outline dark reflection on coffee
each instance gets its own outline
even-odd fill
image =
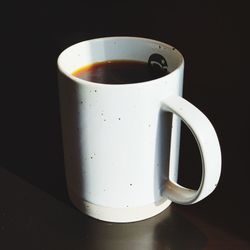
[[[139,61],[121,60],[115,60],[109,61],[100,62],[88,65],[81,68],[75,71],[72,75],[85,80],[98,83],[107,84],[123,84],[136,83],[153,80],[168,74],[168,71],[162,70],[157,69],[146,62]]]

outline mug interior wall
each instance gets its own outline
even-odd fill
[[[182,57],[180,53],[173,47],[169,45],[156,41],[148,39],[141,38],[125,37],[112,37],[108,38],[103,38],[97,39],[81,42],[70,47],[63,51],[59,57],[58,62],[60,69],[66,72],[66,74],[71,74],[78,69],[86,65],[91,64],[98,62],[110,60],[134,60],[147,62],[150,56],[155,53],[162,55],[166,60],[168,64],[168,70],[171,72],[180,66],[182,61]]]

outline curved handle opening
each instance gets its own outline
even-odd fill
[[[192,133],[196,140],[198,145],[201,156],[202,166],[202,176],[199,188],[195,190],[184,187],[170,180],[167,180],[165,188],[165,195],[171,200],[176,203],[183,204],[192,204],[197,202],[203,199],[213,192],[216,187],[220,177],[221,169],[221,152],[219,143],[218,138],[214,129],[212,125],[206,116],[199,110],[193,105],[180,96],[169,96],[162,104],[162,108],[166,111],[171,112],[176,115],[185,123]]]

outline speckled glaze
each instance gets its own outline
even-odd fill
[[[164,210],[172,201],[182,204],[192,204],[204,198],[213,191],[218,182],[221,169],[221,156],[219,143],[215,132],[210,122],[200,111],[182,97],[184,61],[179,51],[167,44],[148,39],[131,37],[110,37],[86,41],[73,45],[62,52],[58,59],[59,77],[59,89],[65,165],[68,189],[72,201],[82,212],[101,220],[117,222],[130,222],[149,218]],[[90,82],[74,77],[71,73],[85,65],[101,61],[112,60],[135,60],[146,61],[154,53],[162,55],[167,61],[168,69],[171,73],[161,78],[143,83],[116,85],[102,84]],[[180,118],[185,122],[195,136],[200,149],[202,161],[202,179],[199,190],[193,190],[177,185],[180,130]]]

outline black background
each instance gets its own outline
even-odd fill
[[[1,70],[0,93],[0,165],[61,200],[68,202],[65,182],[58,101],[56,61],[60,52],[68,46],[79,41],[103,36],[124,35],[146,37],[166,42],[178,48],[184,56],[186,64],[185,69],[184,97],[195,105],[206,114],[214,125],[221,143],[223,162],[221,180],[215,192],[203,202],[186,208],[194,212],[199,216],[206,216],[215,225],[224,225],[227,229],[247,238],[249,223],[249,155],[249,103],[248,92],[249,78],[242,62],[246,56],[246,49],[243,44],[243,36],[248,33],[244,6],[238,1],[234,3],[192,1],[160,2],[135,2],[131,4],[123,2],[71,1],[42,1],[23,4],[21,1],[5,4],[2,9],[1,22]],[[182,133],[182,144],[180,164],[180,183],[190,186],[197,186],[199,179],[195,173],[200,171],[200,160],[197,147],[189,131],[184,127]]]

